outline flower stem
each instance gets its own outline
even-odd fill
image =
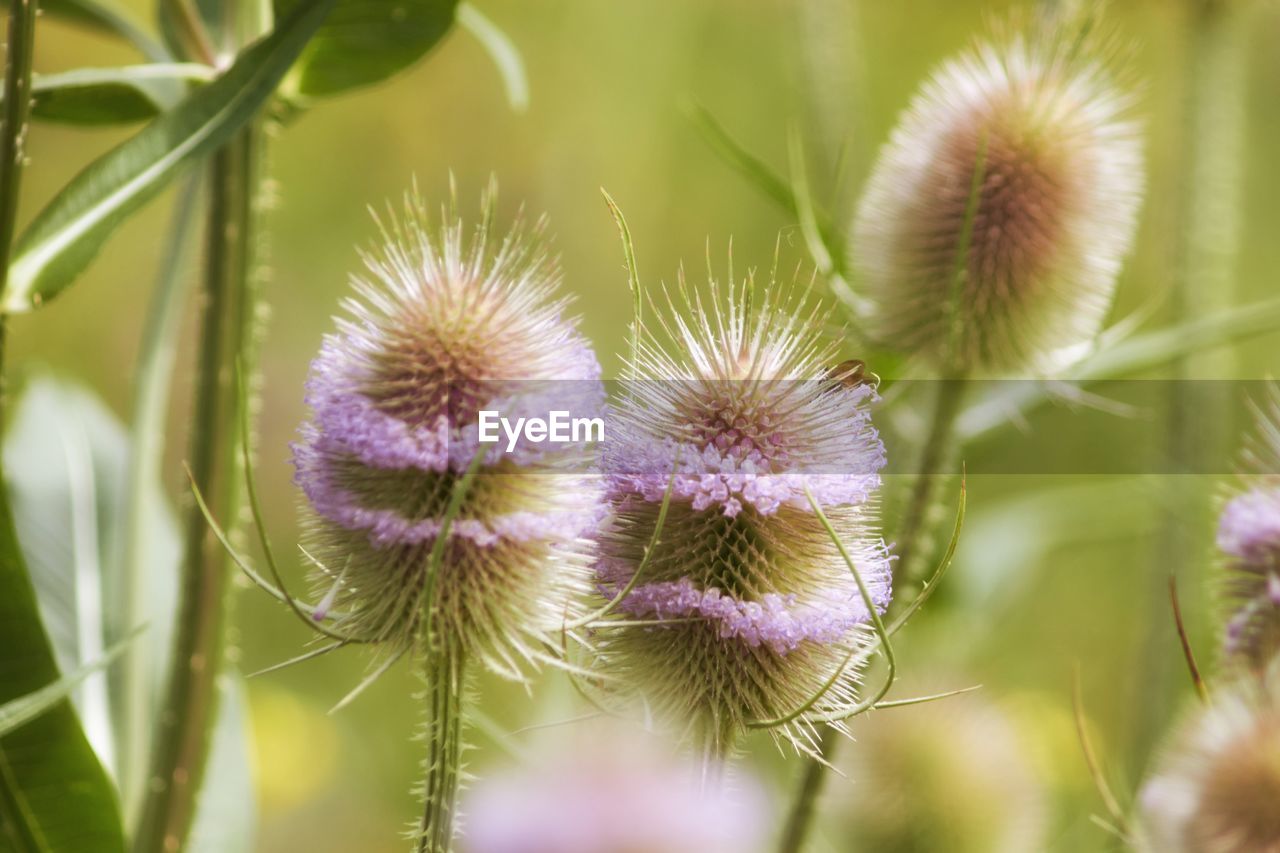
[[[168,568],[155,565],[150,545],[158,502],[163,500],[161,465],[165,444],[165,424],[182,315],[192,282],[182,269],[194,241],[200,196],[200,179],[194,176],[180,185],[160,272],[148,314],[136,367],[130,434],[130,463],[125,496],[125,518],[119,565],[130,568],[123,575],[127,587],[121,599],[125,625],[141,625],[147,620],[148,603],[157,571]],[[126,728],[125,745],[118,756],[121,797],[125,813],[131,816],[142,801],[147,770],[156,662],[147,643],[138,643],[118,664],[121,693],[119,709]]]
[[[12,0],[10,7],[4,83],[3,126],[0,130],[0,292],[7,278],[11,249],[16,228],[17,208],[21,178],[25,165],[25,145],[28,132],[32,85],[32,68],[36,20],[38,13],[36,0]],[[0,343],[4,337],[0,331]]]
[[[428,646],[425,667],[427,718],[423,736],[427,746],[423,786],[424,806],[418,832],[417,850],[421,853],[450,853],[453,841],[457,794],[460,786],[463,717],[462,696],[465,685],[465,654],[452,639],[441,637],[439,641]]]
[[[1186,52],[1182,83],[1185,107],[1178,160],[1173,171],[1181,181],[1171,230],[1179,236],[1170,277],[1172,323],[1212,316],[1230,308],[1235,300],[1234,269],[1239,246],[1242,151],[1245,131],[1244,80],[1246,4],[1186,0]],[[1170,465],[1195,476],[1215,469],[1229,453],[1233,404],[1227,384],[1198,381],[1234,379],[1238,369],[1232,352],[1225,348],[1186,357],[1175,364],[1165,411],[1164,455]],[[1162,520],[1139,592],[1149,624],[1168,624],[1167,585],[1171,577],[1185,586],[1192,585],[1199,556],[1210,546],[1204,524],[1187,522],[1209,515],[1213,489],[1199,476],[1164,477]],[[1146,675],[1133,685],[1133,714],[1129,722],[1128,772],[1138,774],[1168,723],[1182,678],[1170,631],[1146,632],[1130,669]],[[1209,395],[1216,390],[1223,396],[1210,402]]]
[[[898,562],[894,572],[894,601],[909,601],[924,578],[925,557],[932,534],[931,514],[934,509],[938,476],[952,450],[954,425],[964,397],[965,380],[961,378],[944,378],[937,380],[933,414],[913,485],[895,538]]]
[[[806,760],[797,796],[788,815],[779,847],[779,853],[801,853],[804,849],[816,812],[816,806],[826,782],[828,765],[811,757]],[[839,732],[833,726],[824,726],[820,738],[819,749],[825,760],[829,761],[834,754],[840,738]]]
[[[932,532],[931,514],[935,505],[937,477],[952,449],[954,424],[964,398],[965,380],[961,377],[937,379],[934,407],[928,435],[922,449],[916,477],[896,537],[899,561],[894,573],[894,604],[910,602],[916,589],[925,579],[920,567],[927,564],[920,554],[926,551]],[[802,853],[816,813],[816,802],[822,790],[829,767],[834,760],[841,739],[838,731],[829,725],[822,729],[819,746],[820,758],[808,756],[795,799],[789,812],[778,851],[782,853]]]
[[[236,364],[248,365],[255,301],[251,278],[256,260],[255,224],[260,132],[255,123],[214,154],[209,167],[209,213],[206,225],[205,267],[202,285],[203,314],[195,383],[195,403],[188,461],[195,486],[205,495],[219,518],[235,519],[239,500],[239,397],[234,380]],[[135,853],[155,853],[180,849],[191,828],[217,710],[217,680],[224,664],[230,585],[227,563],[198,507],[190,505],[184,521],[184,547],[175,635],[166,692],[156,731],[148,793],[134,840]]]

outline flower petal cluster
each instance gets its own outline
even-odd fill
[[[491,234],[493,195],[489,195],[479,227],[469,235],[451,205],[436,228],[416,195],[384,227],[384,246],[364,258],[365,272],[354,280],[355,293],[312,365],[305,399],[313,412],[293,450],[296,479],[306,496],[306,545],[322,568],[317,582],[325,591],[336,586],[335,627],[349,634],[402,647],[413,641],[424,612],[431,612],[433,625],[501,671],[514,673],[537,652],[526,639],[554,626],[589,578],[589,535],[604,513],[586,445],[521,443],[508,454],[505,444],[479,444],[478,413],[488,408],[510,416],[560,409],[600,414],[604,403],[598,363],[587,341],[565,315],[566,301],[558,296],[560,270],[543,248],[541,223],[530,232],[519,221],[504,239]],[[484,458],[447,532],[437,576],[429,583],[431,558],[459,481],[480,452]],[[423,599],[430,585],[435,600]]]

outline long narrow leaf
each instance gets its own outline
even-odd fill
[[[103,658],[80,667],[54,682],[27,695],[0,705],[0,738],[12,732],[50,710],[69,697],[73,690],[94,673],[105,668],[125,650],[130,640],[125,640],[110,649]]]
[[[62,699],[38,717],[0,740],[0,841],[6,851],[91,850],[112,853],[124,850],[123,828],[111,784],[88,743],[70,704]],[[0,701],[6,702],[39,690],[60,678],[40,617],[33,590],[14,529],[6,488],[0,488]]]
[[[188,83],[205,83],[214,76],[214,68],[194,63],[154,63],[116,68],[87,68],[54,74],[38,75],[33,82],[32,117],[45,121],[84,125],[109,125],[149,120],[175,106],[185,92]]]
[[[188,96],[182,104],[85,169],[40,213],[15,246],[9,278],[0,309],[9,312],[24,312],[38,306],[66,287],[86,267],[115,228],[131,213],[160,191],[188,162],[217,148],[254,117],[325,18],[336,0],[306,0],[267,37],[249,47],[221,77]]]
[[[1136,335],[1117,342],[1079,361],[1069,369],[1063,381],[1086,387],[1092,383],[1135,376],[1165,366],[1182,357],[1236,344],[1254,337],[1280,332],[1280,299],[1271,299],[1233,308],[1214,315]],[[1019,421],[1021,417],[1056,397],[1054,383],[1012,382],[998,384],[998,389],[967,409],[957,421],[957,434],[963,442],[973,441],[993,431]]]

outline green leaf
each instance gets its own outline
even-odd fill
[[[0,740],[0,849],[18,851],[92,850],[107,853],[124,850],[123,830],[113,787],[88,742],[70,704],[63,700]],[[0,704],[29,695],[61,680],[49,637],[45,631],[9,504],[9,488],[0,489]]]
[[[458,0],[337,0],[332,13],[308,46],[286,82],[285,89],[290,96],[311,97],[328,96],[380,82],[409,67],[420,59],[444,37],[453,22]],[[282,16],[294,8],[299,0],[276,0],[276,16]]]
[[[686,106],[687,115],[712,151],[728,166],[735,171],[762,194],[788,213],[796,213],[797,203],[790,183],[737,141],[706,107],[696,101],[690,101]]]
[[[73,23],[91,30],[123,38],[134,45],[148,59],[154,62],[172,62],[172,56],[160,41],[146,31],[127,10],[114,4],[111,0],[45,0],[39,4],[41,13]]]
[[[145,762],[125,759],[148,753],[167,665],[177,596],[176,578],[181,549],[177,518],[156,484],[137,495],[130,491],[131,448],[124,426],[88,389],[43,375],[30,381],[18,407],[6,446],[19,538],[34,575],[41,615],[54,640],[55,657],[66,671],[75,673],[14,705],[28,718],[35,699],[46,705],[48,694],[71,695],[94,748],[123,791],[141,791],[148,771]],[[250,850],[256,817],[249,758],[248,721],[240,678],[230,673],[221,683],[210,763],[204,779],[189,851]],[[124,661],[104,678],[85,679],[132,636],[130,619],[147,624],[147,636],[132,644]],[[125,553],[126,522],[146,526],[146,540]],[[142,702],[124,702],[127,692],[141,686]],[[131,605],[123,599],[140,589],[145,600]],[[9,705],[0,707],[0,732],[4,727]],[[150,481],[155,474],[148,466],[143,473]]]
[[[98,659],[142,623],[149,627],[147,638],[133,647],[126,665],[115,668],[108,679],[92,679],[72,696],[90,742],[123,791],[142,779],[121,779],[121,757],[137,754],[136,731],[149,736],[159,695],[159,683],[171,636],[180,548],[176,518],[158,494],[147,504],[148,546],[123,560],[123,528],[127,508],[126,486],[130,449],[123,425],[90,391],[45,375],[30,381],[17,409],[4,449],[18,536],[32,574],[41,616],[51,639],[57,664],[68,672]],[[147,702],[130,708],[120,701],[128,673],[137,665],[148,665]],[[129,572],[138,572],[149,595],[145,607],[129,607],[125,599],[132,591]],[[123,718],[125,709],[144,718],[138,721]],[[146,767],[124,766],[144,778]]]
[[[1062,381],[1083,387],[1099,382],[1133,376],[1163,367],[1178,359],[1238,343],[1247,339],[1280,331],[1280,298],[1234,308],[1212,315],[1111,342],[1079,360],[1066,371]],[[957,421],[957,434],[961,442],[973,441],[988,433],[1018,421],[1020,417],[1058,396],[1053,382],[1018,381],[997,384],[997,389],[966,410]]]
[[[92,674],[106,667],[125,650],[129,640],[125,640],[108,651],[102,659],[83,666],[47,686],[27,695],[0,705],[0,737],[9,734],[52,708],[69,697],[73,690]]]
[[[175,106],[186,92],[187,84],[208,82],[214,75],[214,70],[204,65],[190,63],[170,64],[156,63],[116,68],[86,68],[55,74],[37,75],[33,83],[32,117],[41,120],[83,125],[108,125],[149,120]]]
[[[213,151],[255,116],[331,9],[336,0],[306,0],[268,36],[245,50],[222,76],[188,96],[183,102],[81,172],[36,218],[15,245],[6,290],[0,303],[0,311],[16,312],[30,311],[65,288],[89,263],[115,228],[130,214],[161,190],[191,160]]]

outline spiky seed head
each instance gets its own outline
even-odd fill
[[[1273,688],[1257,690],[1256,683],[1214,692],[1212,704],[1199,706],[1172,739],[1153,776],[1145,783],[1140,796],[1142,848],[1153,853],[1274,853],[1280,851],[1280,729],[1280,699]]]
[[[313,412],[294,448],[296,479],[307,497],[305,541],[321,567],[318,586],[337,592],[332,604],[338,630],[401,648],[413,641],[426,607],[434,630],[446,632],[464,653],[481,655],[493,668],[514,675],[537,652],[527,639],[563,620],[567,598],[581,591],[591,571],[584,536],[600,519],[600,492],[581,460],[582,446],[520,444],[512,454],[493,444],[449,531],[430,602],[424,601],[431,555],[453,491],[478,451],[478,411],[488,408],[512,415],[561,407],[583,413],[603,406],[599,366],[588,343],[564,314],[567,302],[558,295],[560,268],[544,249],[542,222],[529,231],[519,220],[502,240],[492,235],[493,187],[483,200],[481,224],[468,234],[451,201],[434,227],[419,195],[408,196],[402,216],[392,213],[383,226],[384,245],[364,257],[365,272],[353,279],[355,293],[312,366],[305,399]]]
[[[644,564],[643,574],[619,608],[624,619],[670,622],[658,627],[626,627],[602,631],[598,641],[603,663],[619,676],[641,687],[655,708],[688,725],[695,740],[713,749],[726,751],[749,722],[778,718],[797,708],[841,670],[849,644],[862,643],[869,612],[840,553],[811,508],[806,489],[825,510],[882,610],[891,589],[889,556],[875,529],[874,497],[886,455],[867,409],[876,397],[872,387],[831,380],[827,370],[840,359],[823,337],[824,314],[774,282],[756,311],[747,307],[748,288],[711,286],[710,304],[689,296],[682,280],[684,311],[658,309],[666,345],[646,336],[605,441],[604,465],[613,518],[601,536],[597,574],[605,597],[617,594]],[[821,704],[848,701],[855,690],[855,667],[845,668]],[[671,502],[657,545],[647,553],[669,482]],[[804,749],[811,731],[799,723],[782,732]]]
[[[1131,101],[1113,82],[1101,47],[1062,28],[1027,36],[1010,36],[979,46],[941,66],[916,96],[881,153],[855,219],[850,249],[873,305],[872,333],[889,346],[921,357],[947,372],[1036,370],[1051,368],[1070,349],[1093,339],[1106,315],[1121,263],[1131,243],[1143,182],[1143,162],[1137,125],[1125,117]]]
[[[1280,651],[1280,466],[1280,390],[1273,388],[1272,400],[1256,409],[1257,424],[1245,457],[1248,470],[1243,479],[1244,487],[1227,502],[1220,517],[1216,544],[1222,558],[1219,588],[1226,610],[1225,655],[1228,661],[1242,662],[1250,669],[1260,672]]]

